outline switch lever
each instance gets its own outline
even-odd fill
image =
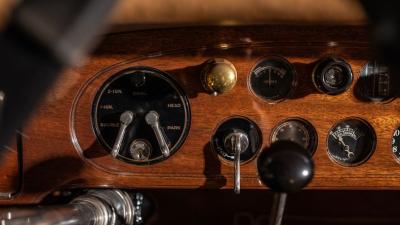
[[[164,157],[168,157],[170,154],[170,150],[168,145],[169,143],[167,138],[163,132],[162,131],[159,121],[159,114],[155,111],[151,111],[147,113],[145,117],[146,123],[151,126],[154,132],[162,153]]]
[[[130,111],[126,111],[120,115],[120,124],[121,122],[120,128],[118,132],[117,137],[112,149],[111,155],[115,158],[116,158],[119,153],[121,149],[122,143],[125,136],[125,133],[127,128],[133,120],[134,118],[134,113]]]
[[[241,159],[240,155],[247,150],[247,149],[249,145],[249,141],[248,136],[244,133],[240,131],[235,131],[231,133],[225,138],[225,148],[227,148],[233,155],[234,153],[234,191],[236,194],[240,194],[240,167]]]

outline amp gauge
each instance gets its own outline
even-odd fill
[[[167,74],[163,72],[152,68],[144,67],[135,67],[120,72],[108,79],[103,85],[98,92],[93,105],[92,118],[93,127],[97,137],[100,142],[110,153],[113,157],[134,164],[148,164],[158,162],[164,160],[177,151],[184,141],[188,133],[190,124],[190,110],[187,97],[178,84]]]
[[[248,80],[250,90],[258,97],[263,100],[270,102],[277,102],[283,100],[289,96],[293,91],[295,84],[295,72],[294,68],[290,62],[285,59],[281,57],[275,56],[270,57],[266,58],[256,64],[252,70]]]
[[[374,130],[371,125],[367,122],[359,118],[347,118],[335,124],[331,129],[328,136],[327,141],[328,154],[332,160],[343,166],[355,166],[360,164],[366,161],[371,155],[375,149],[376,143],[376,136]]]

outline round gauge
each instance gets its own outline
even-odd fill
[[[256,64],[252,70],[248,80],[250,89],[256,96],[264,100],[272,102],[282,100],[288,97],[292,92],[295,85],[295,71],[291,63],[285,59],[281,57],[276,56],[272,56],[264,59]]]
[[[188,100],[182,89],[178,85],[169,75],[163,72],[152,68],[144,67],[135,67],[120,72],[108,79],[99,90],[94,101],[92,115],[92,121],[95,133],[103,146],[111,153],[113,157],[135,164],[147,164],[161,161],[176,152],[182,144],[187,136],[190,124],[190,110]]]
[[[395,97],[396,93],[395,83],[394,80],[395,78],[391,75],[388,67],[375,61],[367,63],[362,69],[361,73],[356,86],[357,95],[363,100],[374,102],[386,102],[391,100]]]
[[[396,159],[400,162],[400,127],[398,127],[394,132],[392,138],[392,151]]]
[[[315,67],[313,71],[312,78],[314,85],[319,91],[331,95],[336,95],[342,93],[347,90],[350,86],[353,80],[353,76],[351,68],[349,64],[342,59],[332,57],[328,57],[319,61]]]
[[[301,146],[308,151],[311,155],[315,152],[318,142],[317,133],[315,129],[312,124],[305,120],[301,118],[291,118],[284,121],[274,128],[272,132],[271,139],[271,143],[278,141],[291,141]]]
[[[360,164],[364,162],[368,159],[375,149],[376,141],[376,136],[374,131],[372,127],[365,121],[361,119],[357,118],[347,118],[335,124],[331,129],[328,136],[327,141],[328,154],[332,160],[344,166],[355,166]]]

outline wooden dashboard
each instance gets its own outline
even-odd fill
[[[181,28],[139,31],[106,35],[99,47],[80,68],[68,70],[62,75],[21,132],[22,141],[24,178],[22,191],[12,200],[1,200],[0,204],[25,204],[38,202],[51,191],[63,188],[109,187],[128,188],[180,188],[191,189],[208,188],[212,189],[233,188],[233,166],[217,156],[210,146],[210,139],[218,124],[226,118],[237,115],[252,119],[259,127],[262,134],[262,146],[259,152],[267,149],[270,144],[271,130],[288,117],[301,117],[310,122],[317,131],[318,143],[313,159],[316,166],[315,177],[307,189],[400,189],[400,166],[392,152],[392,136],[400,121],[398,116],[400,104],[398,99],[382,104],[360,101],[354,93],[362,67],[374,57],[374,51],[369,42],[367,28],[355,26],[275,26],[211,27]],[[131,66],[143,66],[154,67],[171,75],[183,89],[189,100],[191,112],[191,121],[189,133],[181,148],[167,160],[147,166],[134,165],[112,158],[98,142],[91,124],[92,105],[97,91],[106,79],[118,72]],[[376,147],[369,159],[358,166],[344,167],[332,161],[327,153],[327,139],[329,131],[335,123],[347,117],[359,117],[368,122],[376,132]],[[290,98],[275,104],[269,104],[253,95],[248,86],[248,77],[251,70],[258,61],[267,55],[278,55],[285,58],[293,65],[297,75],[297,84]],[[331,55],[344,59],[351,67],[354,79],[349,89],[340,95],[327,95],[316,90],[311,79],[311,74],[318,60]],[[200,76],[203,62],[211,58],[223,58],[228,60],[237,68],[237,85],[229,92],[216,96],[208,94],[201,85]],[[0,189],[3,193],[17,187],[18,180],[16,150],[5,151],[1,168]],[[242,189],[255,189],[266,188],[258,181],[255,158],[241,167]]]

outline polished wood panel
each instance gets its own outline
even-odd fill
[[[399,99],[386,104],[365,103],[354,97],[354,88],[362,66],[373,56],[373,50],[370,46],[366,29],[362,27],[266,26],[247,27],[204,27],[141,31],[108,35],[95,53],[81,67],[64,72],[24,130],[25,180],[23,193],[12,202],[2,202],[2,204],[39,202],[45,195],[55,189],[78,187],[157,188],[233,188],[233,166],[225,162],[221,162],[209,146],[210,136],[218,123],[229,116],[238,115],[250,118],[260,126],[263,134],[263,151],[269,146],[270,132],[279,122],[288,117],[298,116],[307,119],[315,126],[319,136],[319,143],[314,158],[316,165],[315,177],[308,189],[400,189],[400,166],[393,157],[390,146],[392,132],[400,122],[397,116],[400,104]],[[112,159],[98,143],[91,127],[90,114],[94,94],[104,80],[119,70],[136,65],[151,66],[168,72],[180,83],[188,95],[192,112],[192,123],[188,137],[181,149],[169,159],[153,166],[136,166]],[[366,119],[374,128],[377,134],[377,149],[367,162],[357,167],[342,167],[330,160],[326,152],[326,137],[331,126],[337,121],[350,116],[356,116]],[[253,65],[263,57],[271,54],[285,56],[294,66],[298,75],[298,83],[294,96],[278,104],[268,104],[253,96],[247,87],[247,77]],[[316,92],[311,81],[311,71],[317,60],[327,55],[335,55],[349,62],[356,77],[350,90],[338,96],[330,96]],[[202,62],[213,57],[226,58],[234,64],[238,73],[238,83],[232,91],[216,97],[207,94],[200,85],[199,74]],[[242,189],[264,188],[257,179],[255,159],[242,166]],[[71,132],[76,132],[76,140],[72,139]],[[78,144],[82,151],[77,150]]]

